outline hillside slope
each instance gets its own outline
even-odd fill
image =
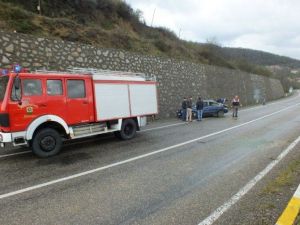
[[[279,65],[293,68],[297,69],[300,68],[300,61],[289,57],[281,56],[274,54],[262,51],[248,49],[242,48],[233,48],[226,47],[222,48],[222,53],[223,57],[225,57],[230,60],[243,59],[249,62],[250,63],[264,66]]]
[[[223,48],[213,44],[203,44],[185,41],[180,39],[171,31],[165,28],[156,28],[150,27],[142,22],[141,12],[133,10],[125,1],[117,0],[41,0],[41,11],[37,11],[37,4],[38,0],[0,0],[0,29],[4,30],[30,34],[38,36],[43,36],[94,45],[100,47],[122,49],[141,53],[182,59],[200,63],[208,64],[241,70],[266,76],[274,76],[273,72],[265,68],[266,65],[275,65],[287,68],[300,68],[300,61],[289,58],[254,50],[229,48]],[[290,76],[288,73],[283,76]]]

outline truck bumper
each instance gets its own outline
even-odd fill
[[[5,147],[5,143],[9,143],[12,142],[12,134],[10,133],[6,133],[0,132],[0,147]]]
[[[12,134],[10,133],[6,133],[0,132],[0,143],[4,143],[3,142],[5,143],[12,142]]]
[[[6,143],[11,143],[15,146],[28,144],[25,138],[25,136],[26,132],[24,131],[20,132],[6,133],[0,132],[0,147],[4,147]]]

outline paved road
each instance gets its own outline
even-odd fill
[[[0,153],[0,224],[99,224],[107,225],[112,224],[198,224],[227,201],[280,154],[287,146],[297,138],[300,132],[300,99],[298,95],[266,105],[244,109],[237,120],[228,115],[224,118],[208,118],[201,122],[194,122],[189,124],[172,121],[155,122],[139,133],[135,139],[125,142],[119,141],[110,135],[67,143],[61,154],[49,159],[39,159],[24,149],[9,149]],[[25,152],[24,154],[14,155],[16,152]],[[222,221],[222,215],[217,222]]]

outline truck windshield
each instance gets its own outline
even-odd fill
[[[9,78],[8,76],[0,76],[0,101],[3,101],[5,94]]]

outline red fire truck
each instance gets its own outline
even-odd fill
[[[32,151],[40,157],[48,157],[57,154],[61,149],[63,141],[67,139],[74,139],[112,132],[121,139],[126,140],[133,138],[141,126],[145,125],[147,115],[153,115],[158,113],[156,78],[137,73],[76,68],[63,72],[39,71],[29,72],[16,65],[13,70],[7,71],[3,70],[0,79],[0,144],[3,148],[7,143],[11,143],[15,146],[24,145],[31,147]]]

